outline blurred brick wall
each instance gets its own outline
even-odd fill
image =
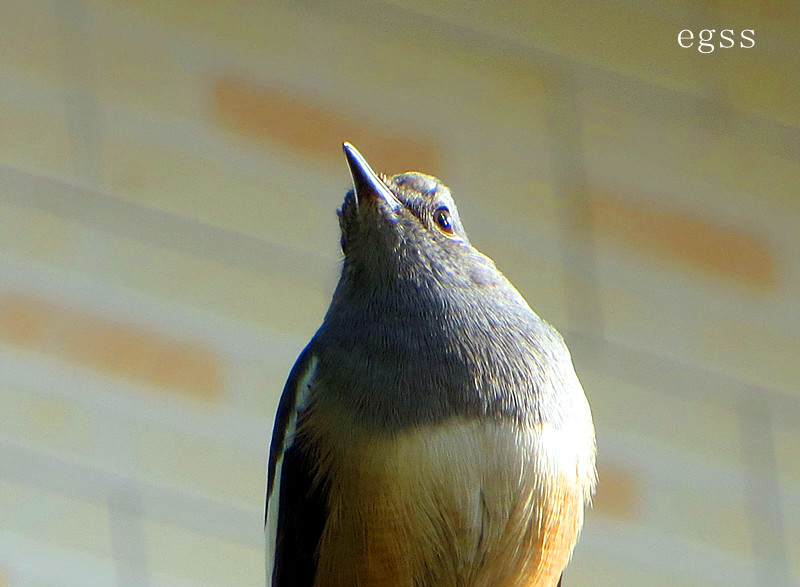
[[[792,2],[606,2],[551,3],[341,2],[332,7],[305,2],[24,1],[0,6],[0,585],[259,585],[263,579],[262,533],[265,465],[274,408],[291,362],[322,320],[340,260],[335,212],[349,181],[339,144],[349,139],[383,172],[417,169],[438,175],[453,188],[473,242],[496,261],[532,304],[565,334],[594,410],[599,440],[601,486],[565,582],[568,586],[800,585],[800,100],[800,7]],[[677,46],[677,33],[684,28],[755,29],[756,47],[703,54]]]

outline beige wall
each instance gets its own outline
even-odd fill
[[[392,173],[414,168],[436,174],[452,187],[474,244],[493,257],[536,309],[565,333],[594,410],[599,442],[601,486],[565,582],[565,586],[800,585],[800,88],[800,6],[795,2],[576,2],[570,3],[344,2],[27,0],[0,4],[0,585],[258,585],[263,575],[262,531],[265,464],[274,408],[291,362],[323,318],[340,260],[334,215],[350,179],[339,146],[348,139],[380,170]],[[755,48],[720,49],[706,55],[677,46],[678,31],[685,29],[755,29]]]

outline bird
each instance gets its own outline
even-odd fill
[[[379,176],[351,143],[342,144],[353,183],[338,212],[343,257],[340,277],[321,325],[294,363],[279,401],[269,454],[265,518],[267,585],[283,587],[392,586],[559,586],[597,483],[595,433],[590,407],[562,336],[536,313],[490,258],[471,246],[450,189],[435,177],[417,172]]]

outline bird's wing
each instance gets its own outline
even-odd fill
[[[265,520],[267,585],[304,587],[312,585],[316,568],[315,554],[327,514],[324,484],[315,483],[315,468],[306,455],[295,446],[295,434],[299,415],[304,408],[313,383],[317,360],[307,346],[297,360],[290,374],[282,394],[275,422],[269,458]]]

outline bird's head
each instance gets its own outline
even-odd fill
[[[353,181],[353,189],[348,192],[339,213],[342,249],[345,255],[345,266],[368,281],[384,281],[380,278],[416,280],[430,277],[442,285],[479,285],[486,280],[487,274],[495,271],[493,263],[471,246],[449,189],[435,177],[415,172],[409,172],[388,177],[376,174],[357,150],[346,142],[343,146]]]

